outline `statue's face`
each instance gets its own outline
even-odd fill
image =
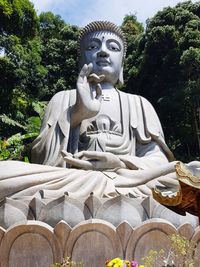
[[[123,42],[120,37],[113,33],[108,31],[98,31],[87,34],[83,39],[81,43],[81,66],[85,64],[93,63],[93,70],[92,72],[98,75],[105,74],[105,82],[109,82],[113,84],[116,84],[119,78],[120,73],[122,69],[124,48],[123,46]]]

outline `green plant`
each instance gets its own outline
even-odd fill
[[[175,266],[194,267],[194,252],[196,247],[196,243],[190,241],[183,236],[177,234],[173,234],[168,238],[170,238],[171,246],[171,248],[169,252],[168,257],[172,259],[175,265]]]
[[[50,266],[52,267],[83,267],[83,263],[81,262],[76,262],[71,260],[70,257],[65,258],[67,259],[63,259],[61,263],[55,263]]]
[[[41,120],[43,116],[44,112],[44,108],[46,107],[46,103],[42,102],[38,102],[34,101],[32,104],[33,111],[38,115],[36,116],[32,116],[26,119],[23,123],[13,119],[8,116],[4,114],[0,115],[0,120],[3,124],[7,125],[12,128],[16,128],[20,130],[21,131],[7,138],[0,138],[0,160],[20,160],[29,161],[28,156],[31,142],[38,136],[40,130],[41,124]],[[22,117],[24,118],[25,117],[22,113]]]
[[[149,251],[147,256],[143,257],[142,260],[144,261],[144,265],[145,267],[149,267],[160,266],[160,263],[164,261],[164,256],[165,252],[162,248],[160,251],[152,250]]]
[[[152,250],[149,251],[148,255],[141,259],[144,261],[144,266],[147,267],[158,267],[162,266],[171,267],[194,267],[195,261],[194,254],[196,247],[196,243],[190,241],[183,236],[178,234],[173,234],[169,236],[170,246],[170,250],[166,253],[162,248],[160,251]]]
[[[27,161],[29,162],[28,158],[25,152],[25,149],[27,152],[27,142],[31,140],[33,140],[33,138],[37,137],[38,133],[29,133],[25,134],[18,133],[14,135],[13,135],[7,139],[1,140],[0,138],[0,160],[17,160],[15,159]]]

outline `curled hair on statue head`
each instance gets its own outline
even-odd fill
[[[120,28],[118,26],[111,22],[107,21],[96,21],[92,22],[87,25],[81,30],[78,42],[78,48],[79,58],[80,56],[80,51],[81,43],[85,36],[90,33],[98,31],[109,31],[115,34],[120,37],[123,42],[124,47],[123,51],[124,57],[125,58],[127,47],[126,39],[124,34]]]

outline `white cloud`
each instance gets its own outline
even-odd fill
[[[36,11],[40,13],[40,12],[49,10],[51,6],[51,3],[54,1],[52,0],[41,1],[39,0],[32,0],[31,2],[33,3]]]
[[[134,0],[84,0],[43,0],[45,1],[37,0],[32,0],[38,13],[45,11],[51,11],[56,14],[58,14],[68,23],[83,26],[92,21],[97,20],[108,20],[113,22],[119,25],[122,23],[123,19],[126,14],[136,14],[139,21],[145,23],[146,19],[154,16],[157,12],[165,7],[170,6],[175,6],[179,2],[184,2],[184,0]],[[196,0],[192,1],[196,3]]]
[[[73,6],[73,3],[77,1],[69,0],[43,0],[45,1],[37,0],[31,0],[32,4],[33,3],[36,10],[39,13],[48,11],[52,11],[54,14],[54,10],[57,10],[61,12],[61,11],[65,10],[71,6]]]
[[[184,2],[184,0],[154,0],[150,1],[148,0],[144,1],[138,0],[106,0],[108,1],[102,0],[96,0],[91,8],[87,10],[86,15],[82,20],[83,24],[85,24],[90,21],[95,20],[103,19],[105,20],[109,20],[115,23],[120,24],[122,23],[123,19],[126,14],[136,14],[137,17],[139,21],[145,23],[146,19],[151,17],[155,15],[158,11],[163,9],[165,7],[170,6],[174,6],[179,2]]]

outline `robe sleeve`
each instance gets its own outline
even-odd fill
[[[63,159],[61,154],[61,150],[67,150],[69,140],[70,136],[70,119],[71,105],[70,101],[71,101],[70,97],[71,91],[61,91],[54,96],[50,101],[47,107],[39,136],[36,138],[32,145],[31,158],[31,162],[34,163],[55,166],[65,167],[67,165]]]
[[[131,156],[127,155],[121,156],[121,159],[126,165],[129,169],[144,169],[153,168],[162,164],[166,164],[168,161],[174,160],[173,154],[165,143],[163,131],[158,117],[152,105],[144,98],[140,96],[133,95],[129,95],[130,119],[130,125],[134,132],[136,136],[136,156]]]
[[[137,133],[139,143],[144,144],[147,140],[151,140],[157,143],[165,154],[169,161],[173,161],[174,159],[173,153],[172,153],[168,147],[165,142],[164,136],[161,124],[156,112],[155,111],[152,105],[144,98],[140,96],[139,95],[137,101],[140,102],[140,107],[138,110],[139,115],[142,119],[141,118],[141,123],[138,124]],[[138,148],[138,154],[142,155],[141,154],[141,153]]]

